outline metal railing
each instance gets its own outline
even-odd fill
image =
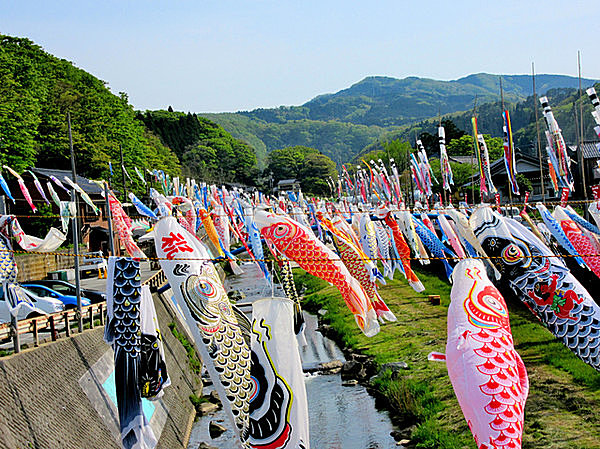
[[[76,309],[70,309],[55,313],[18,321],[16,327],[10,322],[0,324],[0,344],[12,340],[14,353],[19,353],[24,345],[36,347],[48,341],[56,341],[63,338],[68,338],[77,332],[79,317]],[[82,307],[82,317],[84,329],[92,329],[99,326],[104,326],[106,318],[106,302],[103,302]],[[167,282],[164,271],[160,270],[142,283],[149,286],[152,292],[156,291]],[[32,338],[25,341],[21,338],[30,334]],[[5,355],[11,351],[5,351]]]

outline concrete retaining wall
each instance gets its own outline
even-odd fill
[[[74,261],[73,256],[51,255],[46,254],[42,255],[38,254],[20,254],[15,257],[18,269],[18,282],[41,279],[46,278],[48,272],[53,271],[66,269],[74,267]]]
[[[46,344],[0,360],[0,447],[12,449],[96,449],[120,448],[115,400],[111,399],[112,349],[102,341],[103,328],[95,328],[68,339]],[[172,384],[160,400],[145,404],[144,410],[159,441],[156,448],[177,449],[186,447],[195,412],[188,396],[201,390],[201,378],[190,370],[186,351],[169,329],[168,323],[175,322],[179,330],[185,332],[185,328],[170,303],[170,290],[160,295],[153,295],[163,338],[167,367]]]

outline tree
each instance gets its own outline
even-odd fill
[[[329,193],[329,188],[326,180],[330,177],[336,180],[337,174],[335,163],[328,157],[320,153],[308,153],[305,158],[299,173],[299,177],[301,185],[303,191],[310,193],[323,195]]]
[[[256,185],[258,174],[256,154],[251,146],[244,142],[234,138],[220,126],[215,123],[191,113],[173,112],[161,110],[138,113],[137,118],[160,137],[163,142],[174,150],[184,163],[184,173],[191,177],[199,177],[205,181],[221,183],[226,182],[238,182],[248,185]]]
[[[326,179],[330,176],[336,179],[337,175],[335,163],[328,157],[318,151],[317,149],[303,146],[295,146],[274,150],[269,154],[266,172],[272,172],[275,183],[283,179],[297,179],[300,183],[303,190],[308,193],[319,194],[325,194],[328,190]]]
[[[59,59],[47,53],[28,39],[0,35],[0,164],[6,164],[20,172],[30,166],[47,167],[71,170],[66,114],[71,114],[72,134],[78,172],[82,175],[93,178],[108,177],[108,162],[120,160],[119,146],[123,146],[124,160],[126,167],[153,168],[162,169],[173,175],[179,175],[179,159],[138,121],[125,93],[113,95],[103,81],[76,67],[68,61]],[[142,182],[136,178],[130,188],[135,191],[143,191]]]
[[[476,156],[474,150],[473,136],[469,135],[463,135],[462,137],[450,141],[447,145],[448,154],[452,156],[454,155],[459,156],[467,156],[473,154],[476,161]],[[503,139],[499,137],[492,137],[487,134],[483,135],[488,151],[490,162],[492,162],[503,156]]]

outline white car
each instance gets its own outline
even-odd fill
[[[23,304],[19,309],[17,316],[18,320],[26,319],[31,317],[64,311],[64,304],[59,300],[49,297],[41,297],[26,289],[21,287],[22,290],[29,298],[34,306],[32,307],[27,304]],[[11,314],[5,297],[2,293],[0,300],[0,322],[11,322]],[[1,286],[0,291],[2,291]]]

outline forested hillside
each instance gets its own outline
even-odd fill
[[[0,35],[0,164],[7,164],[20,172],[30,166],[70,169],[70,158],[67,128],[67,110],[71,115],[73,140],[78,173],[92,178],[107,177],[109,160],[120,164],[120,144],[123,149],[125,165],[161,169],[175,175],[181,171],[177,156],[155,136],[150,133],[141,122],[135,119],[135,113],[124,92],[118,96],[111,93],[105,83],[67,61],[48,54],[29,39]]]
[[[184,174],[202,179],[211,182],[230,182],[235,181],[250,185],[254,185],[259,174],[257,166],[257,158],[252,146],[234,138],[219,125],[195,114],[160,110],[138,113],[137,117],[168,146],[172,149],[181,161]]]
[[[260,166],[268,152],[288,146],[301,145],[317,148],[339,164],[352,159],[379,139],[389,140],[391,136],[413,140],[422,131],[435,132],[438,113],[455,121],[459,127],[470,130],[470,117],[475,103],[483,131],[497,137],[502,135],[502,122],[500,116],[500,76],[482,73],[472,75],[453,81],[443,81],[414,77],[399,79],[387,77],[368,77],[348,88],[333,94],[321,95],[300,106],[295,106],[217,114],[200,114],[218,123],[235,136],[249,143],[256,149]],[[504,75],[503,82],[505,103],[513,115],[513,130],[516,132],[530,124],[533,112],[531,99],[532,87],[531,77],[526,75]],[[556,104],[558,113],[563,114],[558,105],[572,95],[579,81],[574,76],[536,75],[537,91],[543,94],[547,92],[552,104]],[[524,131],[516,135],[522,145],[530,144],[531,131]],[[573,120],[569,117],[564,126],[569,138],[569,123]],[[593,85],[593,80],[583,79],[583,86]]]
[[[280,123],[304,119],[324,121],[333,120],[370,126],[374,125],[384,127],[405,125],[437,115],[472,109],[476,97],[479,104],[500,100],[500,76],[482,73],[471,75],[454,81],[444,81],[415,77],[400,79],[378,76],[368,77],[346,89],[333,94],[321,95],[298,107],[282,107],[275,109],[258,109],[251,111],[243,111],[238,114],[271,123]],[[532,92],[531,76],[522,75],[506,75],[502,77],[505,100],[515,102],[526,99]],[[575,88],[578,84],[578,78],[560,75],[542,75],[537,75],[538,92],[545,92],[551,89],[566,87]],[[593,80],[583,79],[583,86],[593,85]]]
[[[594,129],[595,123],[591,113],[593,108],[586,94],[580,101],[578,90],[570,88],[550,89],[546,95],[558,123],[561,128],[566,142],[572,144],[577,142],[576,130],[579,118],[575,119],[575,109],[578,117],[581,102],[583,107],[584,140],[597,140]],[[537,155],[537,132],[535,124],[535,108],[532,95],[526,99],[517,103],[505,102],[505,107],[509,110],[516,148],[523,152]],[[385,133],[381,138],[364,149],[363,153],[383,148],[380,143],[397,139],[410,141],[413,145],[417,137],[422,137],[422,133],[437,135],[438,117]],[[501,138],[503,122],[501,114],[502,108],[501,101],[483,104],[477,107],[478,128],[481,133]],[[458,128],[470,134],[472,130],[471,120],[473,109],[469,111],[449,114],[441,118],[451,120]],[[546,128],[541,107],[538,107],[538,123],[542,147],[546,145],[544,132]],[[435,139],[435,149],[427,146],[427,139],[423,139],[426,148],[436,154],[439,150]],[[595,87],[600,88],[600,84]]]
[[[181,173],[214,182],[235,181],[252,184],[257,181],[271,151],[288,147],[303,146],[316,149],[333,160],[338,166],[355,158],[361,153],[382,147],[380,143],[397,139],[413,141],[423,132],[436,134],[438,111],[468,133],[476,95],[480,131],[497,137],[502,135],[500,110],[498,76],[486,74],[471,75],[452,82],[410,77],[402,80],[384,77],[370,77],[334,94],[321,95],[301,106],[218,114],[195,114],[165,111],[134,112],[125,93],[114,95],[104,82],[67,61],[52,56],[28,39],[0,35],[0,162],[21,171],[30,166],[70,169],[66,114],[70,111],[78,172],[92,178],[107,176],[109,160],[120,164],[120,146],[123,150],[125,165],[163,169],[174,176]],[[524,151],[533,151],[536,136],[532,96],[528,97],[530,77],[522,75],[503,76],[506,104],[511,113],[515,142]],[[557,75],[537,75],[538,91],[547,94],[567,141],[574,142],[576,125],[573,108],[579,108],[576,78]],[[594,138],[589,101],[583,98],[585,138]],[[583,80],[584,87],[593,80]],[[543,132],[543,120],[540,113],[540,124]]]
[[[276,149],[294,146],[303,146],[316,148],[338,164],[342,163],[352,158],[365,147],[384,134],[386,128],[375,126],[358,125],[336,121],[294,120],[283,123],[269,123],[265,121],[250,118],[240,114],[225,113],[223,114],[200,114],[203,116],[221,125],[234,136],[251,144],[257,151],[260,167],[264,166],[267,154]]]

